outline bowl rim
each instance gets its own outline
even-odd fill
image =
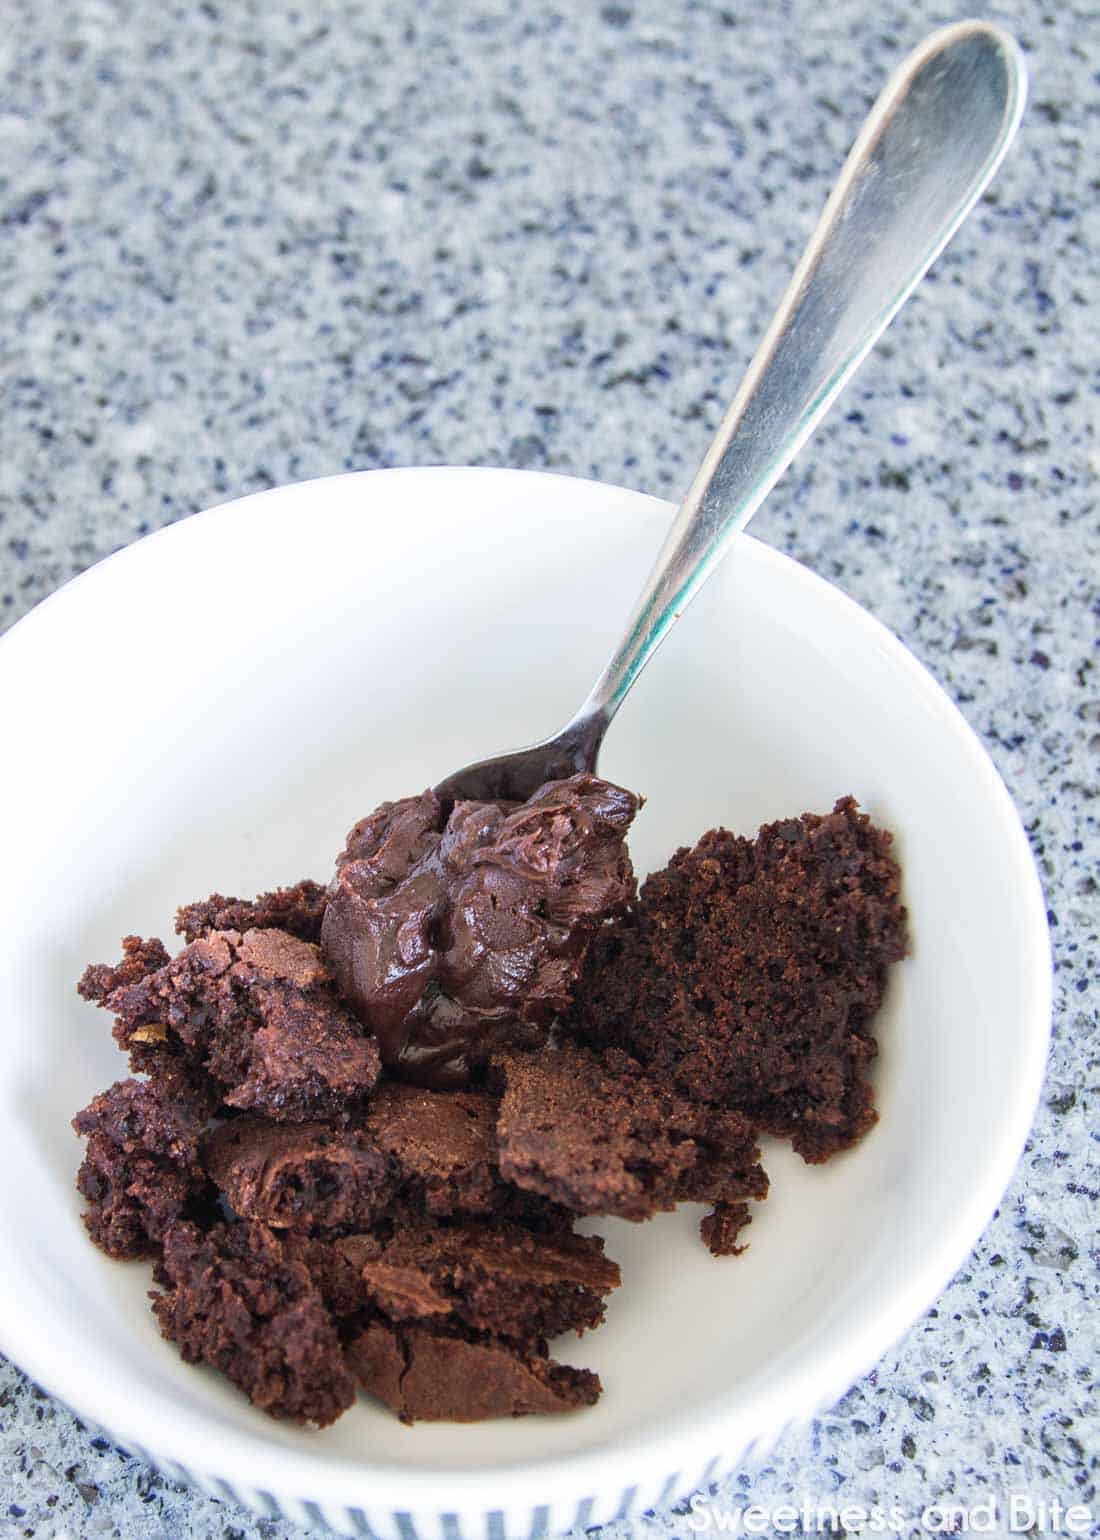
[[[496,1465],[422,1468],[328,1459],[322,1448],[286,1447],[245,1431],[246,1450],[214,1426],[143,1425],[140,1398],[125,1381],[109,1384],[84,1378],[63,1345],[34,1330],[24,1303],[0,1269],[0,1348],[33,1379],[75,1412],[164,1469],[242,1501],[250,1498],[226,1485],[226,1476],[297,1505],[390,1511],[397,1517],[531,1509],[550,1495],[567,1506],[583,1491],[635,1490],[649,1472],[675,1472],[683,1481],[670,1498],[710,1480],[726,1449],[735,1464],[755,1445],[773,1441],[790,1424],[807,1420],[868,1370],[938,1297],[978,1240],[1008,1186],[1030,1130],[1046,1066],[1052,1002],[1052,969],[1045,900],[1031,848],[1010,794],[976,733],[928,670],[883,623],[825,578],[752,535],[742,535],[753,560],[829,606],[892,660],[921,701],[959,741],[1007,841],[1018,880],[1016,899],[1027,913],[1027,954],[1017,959],[1023,981],[1020,1016],[1035,1022],[1013,1082],[1014,1096],[992,1131],[982,1174],[947,1217],[938,1247],[917,1259],[842,1340],[816,1349],[812,1362],[754,1378],[751,1428],[735,1428],[746,1414],[718,1394],[700,1408],[681,1409],[657,1430],[636,1431],[605,1446]],[[266,503],[353,482],[394,480],[512,479],[528,486],[534,477],[556,482],[564,496],[603,491],[635,499],[652,516],[672,517],[673,505],[651,495],[585,477],[493,467],[429,466],[346,472],[280,485],[210,506],[125,545],[49,594],[0,637],[0,676],[17,637],[19,646],[76,590],[96,581],[104,566],[144,562],[167,543],[196,538],[214,518],[242,517]]]

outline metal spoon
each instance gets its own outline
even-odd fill
[[[866,120],[768,331],[697,473],[626,626],[624,638],[576,715],[559,733],[530,747],[465,766],[435,788],[447,806],[459,799],[527,799],[543,782],[594,769],[605,730],[648,661],[758,507],[989,183],[1017,130],[1026,97],[1026,67],[1015,40],[994,24],[968,20],[935,32],[911,53],[891,79]]]

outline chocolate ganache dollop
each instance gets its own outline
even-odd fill
[[[322,924],[321,944],[345,1001],[378,1038],[384,1062],[402,1078],[441,1088],[458,1086],[502,1044],[540,1043],[551,1020],[567,1006],[590,939],[603,920],[623,911],[637,888],[624,839],[642,799],[589,773],[543,784],[527,802],[457,802],[448,816],[434,791],[384,804],[353,827],[338,861]]]

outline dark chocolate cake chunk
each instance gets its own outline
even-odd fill
[[[322,945],[343,996],[378,1038],[386,1065],[404,1079],[439,1087],[461,1086],[501,1044],[539,1044],[553,1018],[565,1008],[591,935],[606,918],[619,912],[634,895],[635,883],[624,839],[640,802],[632,793],[586,774],[542,785],[527,802],[459,802],[448,812],[434,791],[381,806],[353,828],[338,862],[322,927]]]
[[[341,1114],[360,1101],[377,1080],[380,1064],[377,1045],[339,1002],[317,947],[276,928],[246,932],[214,931],[201,937],[156,971],[111,990],[99,1002],[116,1015],[115,1036],[136,1067],[156,1074],[160,1065],[177,1062],[195,1078],[206,1082],[228,1106],[279,1120],[304,1120]]]
[[[229,1121],[207,1138],[204,1152],[205,1168],[237,1215],[262,1221],[274,1229],[367,1228],[376,1222],[398,1191],[398,1175],[392,1159],[343,1124],[274,1122],[243,1116]]]
[[[93,1240],[110,1255],[120,1260],[155,1255],[167,1229],[184,1215],[196,1213],[211,1197],[199,1160],[199,1141],[213,1109],[211,1103],[195,1093],[188,1082],[167,1076],[163,1082],[121,1081],[97,1097],[73,1119],[73,1128],[87,1139],[86,1153],[77,1177],[77,1187],[89,1204],[83,1220]]]
[[[243,933],[252,929],[279,929],[308,942],[318,942],[327,893],[323,885],[307,879],[291,886],[264,893],[250,901],[215,893],[206,899],[183,906],[177,911],[175,929],[189,943],[212,931],[234,930]]]
[[[593,1372],[558,1364],[543,1353],[531,1350],[523,1351],[491,1339],[478,1339],[424,1324],[395,1325],[381,1320],[373,1322],[347,1345],[347,1360],[362,1387],[389,1406],[404,1422],[436,1420],[470,1422],[499,1417],[514,1417],[536,1413],[558,1413],[593,1405],[600,1394],[600,1381]]]
[[[900,870],[890,851],[892,839],[845,797],[825,816],[807,814],[763,827],[754,842],[715,829],[646,881],[632,916],[601,931],[590,951],[569,1019],[570,1031],[597,1049],[615,1044],[635,1056],[658,1078],[696,1101],[739,1108],[757,1127],[789,1138],[807,1161],[821,1161],[856,1141],[875,1122],[872,1088],[865,1076],[877,1049],[872,1022],[885,990],[888,968],[906,952],[906,913],[899,900]]]
[[[123,1150],[104,1133],[94,1132],[88,1138],[85,1155],[77,1174],[77,1189],[89,1204],[82,1218],[93,1242],[117,1261],[156,1256],[166,1232],[189,1212],[200,1189],[188,1173],[165,1159]]]
[[[571,1330],[593,1329],[604,1317],[606,1295],[621,1282],[619,1267],[604,1255],[602,1238],[569,1234],[539,1235],[507,1222],[466,1221],[447,1224],[428,1222],[403,1224],[387,1241],[372,1235],[352,1236],[333,1243],[340,1260],[358,1274],[362,1306],[372,1306],[393,1321],[412,1321],[424,1318],[452,1319],[465,1327],[529,1345]],[[346,1273],[336,1286],[329,1271],[329,1290],[339,1288],[342,1299],[354,1299]]]
[[[601,1056],[574,1044],[530,1054],[505,1054],[493,1062],[504,1088],[498,1123],[501,1171],[511,1182],[544,1194],[581,1214],[610,1214],[637,1221],[684,1201],[728,1201],[747,1197],[764,1198],[769,1188],[750,1123],[738,1112],[696,1104],[671,1090],[620,1050],[610,1049]]]
[[[442,1093],[403,1083],[387,1082],[379,1085],[364,1115],[364,1137],[389,1158],[398,1173],[402,1192],[409,1202],[434,1215],[492,1213],[505,1205],[509,1197],[498,1170],[495,1128],[498,1100],[482,1088]]]
[[[354,1402],[355,1389],[334,1324],[305,1266],[284,1254],[274,1233],[257,1222],[217,1226],[205,1235],[186,1222],[169,1229],[156,1275],[165,1292],[153,1296],[153,1308],[165,1336],[176,1343],[186,1362],[210,1364],[228,1376],[260,1408],[275,1417],[326,1426]]]
[[[301,1119],[339,1112],[371,1090],[381,1069],[378,1045],[336,1001],[317,948],[275,929],[246,932],[237,947],[234,984],[245,991],[260,1024],[245,1044],[234,1043],[231,1036],[212,1051],[207,1063],[219,1080],[235,1084],[225,1101],[236,1108],[259,1112],[276,1119]]]
[[[296,1230],[279,1231],[285,1257],[306,1268],[340,1330],[346,1335],[349,1323],[357,1329],[374,1310],[370,1309],[355,1248],[348,1253],[341,1246],[339,1237]]]
[[[216,1109],[215,1100],[198,1092],[186,1078],[176,1078],[170,1069],[156,1082],[132,1078],[117,1082],[99,1095],[72,1119],[73,1128],[81,1135],[105,1134],[114,1145],[127,1154],[148,1154],[167,1159],[201,1179],[203,1173],[199,1155],[201,1137]]]

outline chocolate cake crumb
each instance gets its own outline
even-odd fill
[[[365,1113],[359,1137],[386,1154],[398,1174],[398,1201],[411,1213],[438,1217],[461,1216],[493,1216],[545,1232],[571,1230],[573,1213],[538,1194],[518,1189],[500,1172],[496,1130],[499,1098],[484,1087],[453,1091],[435,1091],[401,1082],[382,1081],[373,1093]]]
[[[165,1336],[176,1343],[186,1362],[205,1362],[220,1370],[260,1408],[278,1418],[327,1426],[353,1403],[356,1391],[332,1320],[306,1268],[285,1257],[273,1232],[257,1222],[217,1226],[206,1235],[185,1222],[169,1229],[155,1276],[166,1292],[153,1295],[153,1308]]]
[[[174,928],[189,944],[212,931],[234,930],[242,933],[252,929],[279,929],[307,942],[319,942],[327,891],[323,885],[307,879],[290,886],[263,893],[252,901],[213,893],[207,899],[181,906],[177,912]]]
[[[114,991],[139,982],[148,975],[167,965],[170,960],[169,954],[159,938],[143,939],[135,934],[123,938],[123,958],[118,965],[92,964],[87,967],[77,985],[78,993],[87,1000],[101,1005]]]
[[[740,1233],[753,1220],[748,1204],[741,1202],[732,1203],[723,1201],[715,1204],[713,1210],[700,1221],[700,1234],[707,1247],[716,1257],[740,1255],[747,1247],[736,1244]]]
[[[347,1359],[361,1386],[389,1406],[405,1422],[440,1420],[470,1422],[495,1417],[515,1417],[536,1413],[558,1413],[594,1404],[600,1393],[600,1381],[593,1372],[561,1365],[541,1353],[523,1353],[492,1340],[474,1340],[422,1324],[397,1326],[376,1320],[347,1345]]]
[[[377,1045],[338,1001],[317,947],[280,930],[211,931],[154,972],[109,991],[99,1003],[116,1015],[115,1037],[137,1068],[155,1072],[159,1061],[178,1059],[193,1078],[210,1086],[228,1107],[261,1113],[276,1120],[303,1120],[343,1114],[362,1099],[378,1078],[380,1060]]]
[[[624,1052],[610,1048],[601,1057],[574,1044],[525,1055],[503,1054],[493,1064],[504,1085],[498,1127],[501,1173],[520,1187],[533,1189],[583,1214],[610,1214],[639,1222],[682,1201],[711,1201],[766,1197],[768,1185],[751,1125],[737,1112],[694,1104],[650,1076]]]
[[[787,1137],[808,1162],[822,1161],[861,1138],[876,1119],[867,1070],[878,1049],[871,1021],[883,998],[888,967],[906,952],[906,915],[899,898],[900,876],[888,833],[875,827],[848,796],[826,816],[808,814],[762,827],[755,842],[715,829],[645,882],[635,910],[626,920],[604,928],[592,946],[570,1015],[568,1029],[595,1049],[619,1046],[639,1059],[654,1075],[697,1102],[737,1108],[764,1131]]]

